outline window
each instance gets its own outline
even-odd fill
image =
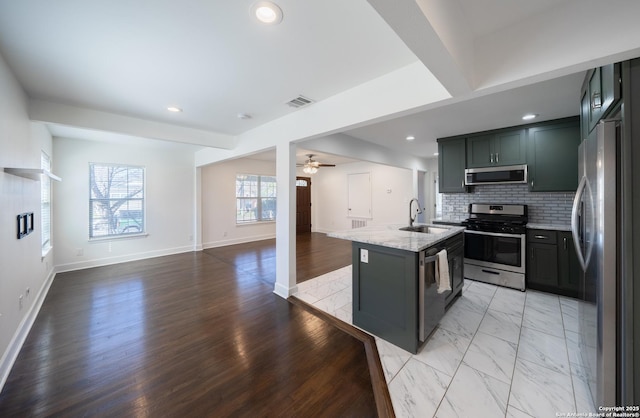
[[[43,256],[50,250],[51,246],[51,180],[49,176],[43,175],[41,179],[41,213],[40,217],[42,253]],[[51,161],[49,156],[43,151],[41,153],[41,168],[51,172]]]
[[[89,238],[96,238],[120,236],[145,233],[144,178],[144,167],[90,163],[90,188],[89,211]]]
[[[276,214],[276,179],[272,176],[267,176],[244,174],[238,174],[236,177],[236,224],[275,220]]]

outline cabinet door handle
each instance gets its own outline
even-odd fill
[[[594,92],[591,99],[591,106],[592,110],[598,109],[602,107],[602,103],[601,94],[600,92]]]
[[[567,250],[567,238],[565,237],[563,237],[563,249],[566,250]]]
[[[499,161],[499,153],[496,153],[495,156],[495,160],[497,164]]]
[[[535,188],[534,187],[534,181],[532,178],[531,183],[531,189]]]
[[[494,163],[494,155],[492,152],[490,155],[490,162],[493,163]]]
[[[539,239],[548,239],[548,236],[540,235],[535,235],[534,238]]]

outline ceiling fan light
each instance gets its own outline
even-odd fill
[[[303,169],[303,172],[307,174],[315,174],[318,170],[318,168],[313,166],[314,165],[306,164],[305,165]]]

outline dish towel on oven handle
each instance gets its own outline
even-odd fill
[[[449,267],[447,253],[446,248],[437,253],[437,259],[435,265],[435,276],[437,287],[437,293],[443,293],[446,291],[451,290],[450,281]]]

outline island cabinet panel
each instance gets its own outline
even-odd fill
[[[445,306],[453,303],[456,297],[461,294],[464,282],[464,236],[462,232],[432,245],[420,251],[411,251],[354,241],[352,245],[353,285],[353,324],[412,353],[416,353],[437,326],[445,311]],[[447,260],[449,267],[451,291],[439,293],[435,273],[436,254],[445,249],[447,250]]]
[[[353,242],[353,324],[413,353],[417,352],[418,346],[417,334],[418,330],[418,253],[355,242]],[[361,262],[362,251],[367,251],[367,262]]]

